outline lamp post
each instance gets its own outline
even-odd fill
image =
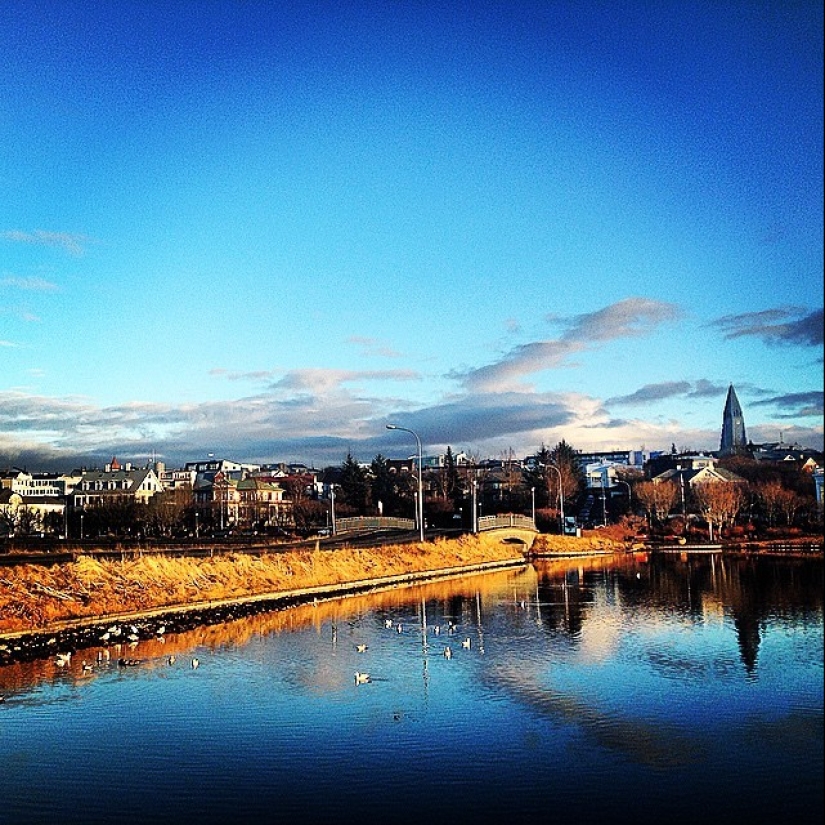
[[[333,483],[330,488],[330,499],[331,505],[330,509],[331,521],[331,533],[334,537],[336,534],[336,528],[335,505],[335,484]]]
[[[607,506],[606,491],[606,470],[601,476],[602,497],[603,515],[603,526],[607,528],[608,520]]]
[[[559,482],[560,521],[560,526],[561,534],[564,535],[564,503],[563,488],[562,475],[559,467],[554,464],[547,464],[546,466],[554,470],[558,474]]]
[[[423,497],[423,460],[421,439],[415,431],[407,428],[387,423],[386,428],[390,430],[397,430],[407,432],[414,436],[417,445],[418,453],[418,500],[417,505],[420,541],[423,543],[424,539]]]
[[[617,483],[622,484],[626,486],[628,490],[628,508],[632,514],[632,491],[629,482],[625,481],[621,479],[617,479]]]
[[[478,534],[478,519],[477,496],[478,481],[475,477],[472,481],[472,534]]]
[[[535,497],[535,486],[531,487],[532,507],[532,520],[535,528],[536,520]]]

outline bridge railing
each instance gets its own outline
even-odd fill
[[[415,529],[415,524],[414,520],[394,517],[350,517],[337,519],[335,523],[335,530],[337,534],[367,530],[392,529],[407,531],[411,531]]]
[[[481,516],[478,520],[478,531],[514,527],[536,531],[536,528],[532,518],[519,514],[507,513],[490,516]]]

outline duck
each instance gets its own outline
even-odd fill
[[[119,658],[118,661],[118,666],[123,667],[133,667],[137,666],[141,664],[141,660],[132,658]]]
[[[368,673],[356,671],[354,675],[356,684],[364,684],[370,682],[371,680],[370,674]]]

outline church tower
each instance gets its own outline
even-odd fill
[[[724,409],[720,448],[720,457],[742,454],[747,451],[747,442],[743,415],[741,407],[732,384],[730,384],[728,391]]]

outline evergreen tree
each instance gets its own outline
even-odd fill
[[[462,497],[462,491],[458,472],[455,461],[455,458],[449,445],[446,449],[444,470],[445,484],[445,497],[449,499],[456,505]]]
[[[394,474],[390,472],[388,460],[379,453],[373,460],[371,464],[371,474],[370,485],[372,502],[378,507],[378,503],[381,502],[383,515],[398,515],[398,490]]]
[[[342,466],[339,481],[339,491],[336,495],[337,499],[344,505],[350,508],[359,515],[366,515],[369,503],[369,486],[366,473],[349,452]]]

